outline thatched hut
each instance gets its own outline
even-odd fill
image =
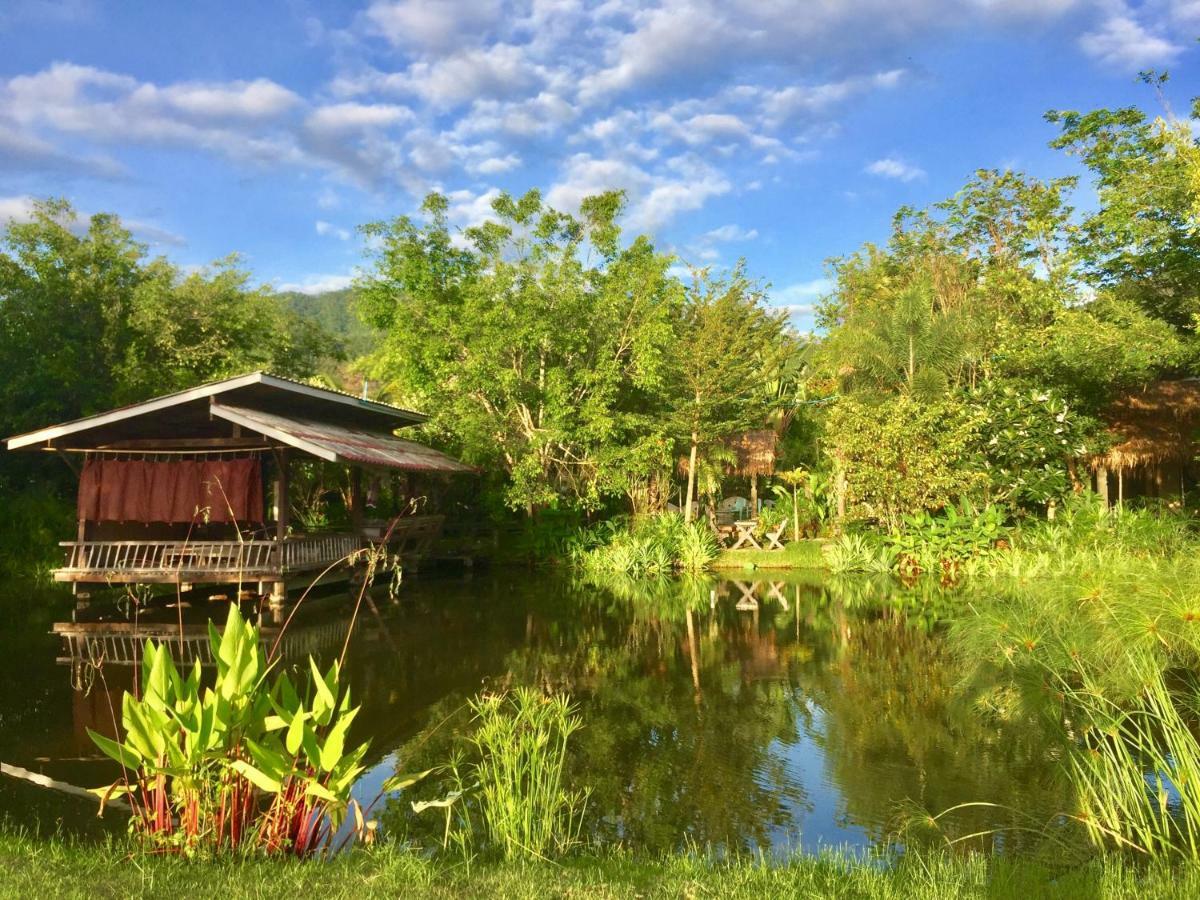
[[[751,509],[756,512],[758,508],[758,480],[760,476],[768,477],[774,474],[777,451],[778,433],[772,429],[762,429],[743,432],[731,438],[728,443],[736,455],[736,460],[731,467],[731,474],[741,477],[746,477],[750,479]]]
[[[1195,461],[1200,445],[1200,378],[1156,382],[1144,389],[1126,394],[1111,404],[1104,414],[1114,441],[1106,453],[1094,455],[1088,463],[1095,476],[1096,490],[1107,503],[1112,498],[1119,503],[1132,496],[1164,497],[1182,494],[1197,483],[1200,472]]]

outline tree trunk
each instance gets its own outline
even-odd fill
[[[1109,503],[1108,469],[1104,466],[1098,466],[1096,473],[1097,489],[1103,508],[1107,511]]]
[[[757,474],[750,475],[750,495],[751,517],[756,518],[759,512],[758,505],[758,479]]]
[[[800,538],[798,503],[798,492],[796,483],[793,481],[792,487],[793,501],[793,540],[798,542]]]
[[[691,522],[693,518],[693,510],[695,487],[695,474],[698,446],[698,435],[693,431],[689,455],[687,485],[684,522]]]

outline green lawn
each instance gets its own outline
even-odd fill
[[[431,861],[410,853],[386,848],[353,852],[329,863],[249,861],[216,863],[132,856],[120,846],[85,845],[11,835],[0,835],[0,897],[124,898],[128,897],[233,898],[356,898],[373,897],[652,898],[663,897],[764,898],[768,897],[951,900],[955,898],[1156,898],[1200,896],[1200,866],[1136,868],[1116,861],[1094,862],[1083,868],[1054,870],[982,857],[930,857],[905,859],[891,868],[852,860],[832,853],[817,858],[799,857],[775,866],[752,860],[721,864],[701,857],[677,857],[659,861],[619,854],[526,865],[476,862],[470,865]]]
[[[823,555],[822,548],[826,542],[821,540],[802,540],[786,544],[782,551],[771,551],[747,549],[736,550],[722,550],[713,564],[714,569],[738,569],[753,566],[757,568],[798,569],[826,568],[827,564]]]

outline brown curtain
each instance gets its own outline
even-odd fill
[[[247,458],[208,460],[187,459],[160,461],[90,458],[84,463],[78,494],[78,518],[89,521],[186,523],[193,521],[259,523],[264,520],[261,459],[255,456]]]

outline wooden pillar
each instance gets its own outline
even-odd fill
[[[751,517],[756,518],[759,512],[758,503],[758,478],[757,473],[750,474],[750,493]]]
[[[1124,491],[1123,467],[1117,470],[1118,499],[1117,504],[1118,507],[1123,507]]]
[[[1106,466],[1101,465],[1096,468],[1096,478],[1097,492],[1104,509],[1107,510],[1109,506],[1109,496],[1108,471]]]
[[[274,494],[274,515],[276,526],[276,557],[281,579],[274,583],[270,600],[272,607],[281,606],[286,600],[287,588],[282,576],[284,561],[284,543],[287,536],[290,518],[290,487],[288,450],[279,449],[275,456],[277,467]]]
[[[349,512],[352,529],[356,535],[361,535],[364,526],[365,510],[364,502],[365,498],[362,477],[362,470],[356,466],[352,466],[350,472],[350,508]]]

